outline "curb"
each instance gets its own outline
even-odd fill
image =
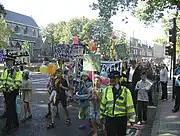
[[[151,132],[151,136],[159,136],[160,132],[159,133],[160,129],[159,128],[161,120],[160,119],[160,115],[161,111],[160,106],[160,102],[159,97],[160,99],[161,92],[159,92],[158,99],[157,109],[155,114],[155,118],[153,122],[153,126]],[[169,93],[168,95],[170,96]]]
[[[151,132],[151,136],[158,136],[159,134],[160,118],[159,120],[160,114],[160,101],[159,100],[160,92],[158,96],[157,109],[156,107],[155,117],[153,122],[153,126]]]

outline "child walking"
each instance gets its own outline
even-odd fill
[[[147,120],[147,108],[149,100],[148,96],[148,92],[150,89],[152,85],[147,79],[146,76],[146,72],[144,71],[142,71],[141,76],[141,80],[137,82],[137,83],[135,88],[137,92],[138,90],[137,95],[137,106],[138,110],[137,108],[138,112],[137,111],[138,115],[138,123],[136,124],[141,125],[143,122],[144,124]]]
[[[32,82],[30,78],[29,77],[29,71],[25,70],[23,72],[22,89],[21,87],[22,95],[22,99],[24,103],[24,111],[23,120],[22,118],[21,123],[25,123],[27,119],[31,119],[32,117],[32,116],[29,103],[30,103],[32,91]],[[27,114],[28,112],[28,116],[27,118]]]
[[[47,85],[48,91],[48,93],[50,96],[53,90],[53,84],[55,83],[53,83],[56,78],[55,75],[50,75],[49,80]],[[48,101],[48,112],[45,116],[47,119],[50,115],[51,117],[51,103],[52,102]],[[60,116],[59,115],[58,110],[58,105],[55,107],[57,108],[56,111],[56,117]]]
[[[66,97],[67,99],[65,91],[69,89],[68,88],[67,81],[62,77],[60,69],[59,68],[56,72],[56,78],[53,79],[53,83],[52,87],[53,86],[51,94],[49,99],[50,103],[51,111],[51,123],[46,127],[49,129],[54,128],[55,126],[55,118],[57,111],[59,102],[61,102],[61,103],[66,115],[66,123],[67,125],[71,124],[71,121],[69,113],[67,109],[67,104]]]
[[[90,118],[92,126],[93,131],[93,135],[91,136],[98,136],[98,130],[101,130],[99,129],[103,130],[103,126],[100,122],[100,104],[102,92],[103,89],[101,87],[101,80],[99,75],[95,75],[95,77],[92,89],[92,95],[90,101]]]

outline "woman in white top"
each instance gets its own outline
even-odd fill
[[[21,123],[27,122],[26,121],[27,119],[31,119],[32,117],[32,116],[29,104],[31,99],[32,89],[32,82],[30,78],[29,80],[29,71],[25,70],[23,72],[22,89],[21,87],[22,95],[22,99],[24,103],[24,113],[22,121],[21,119]],[[28,113],[28,118],[27,115],[27,111]]]

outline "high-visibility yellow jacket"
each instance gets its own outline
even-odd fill
[[[121,87],[122,91],[120,95],[115,101],[114,96],[112,89],[112,86],[108,86],[103,92],[103,93],[100,106],[100,118],[103,119],[105,115],[106,116],[111,117],[116,117],[127,116],[130,122],[135,122],[135,116],[136,116],[134,107],[132,98],[131,93],[126,87],[122,86]]]
[[[0,81],[0,89],[3,88],[4,88],[4,90],[8,92],[13,91],[20,88],[22,84],[22,75],[21,71],[18,71],[18,72],[14,70],[11,74],[11,72],[8,73],[8,69],[7,69],[1,74]]]

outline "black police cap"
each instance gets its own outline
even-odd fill
[[[109,75],[107,76],[111,79],[116,77],[120,78],[121,76],[120,77],[120,72],[118,71],[111,71]]]

